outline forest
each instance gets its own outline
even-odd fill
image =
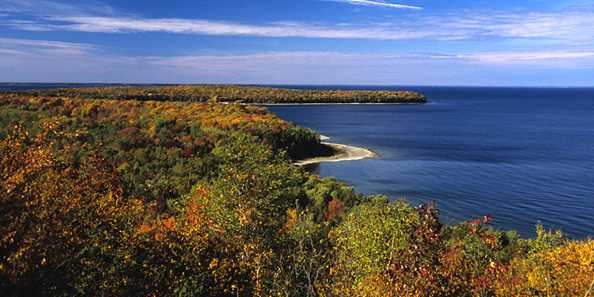
[[[426,97],[416,92],[408,91],[386,91],[376,90],[372,91],[354,90],[350,91],[338,90],[293,89],[239,85],[157,85],[153,86],[116,86],[69,88],[31,91],[26,93],[35,96],[43,95],[45,96],[96,99],[135,100],[201,102],[213,101],[231,103],[258,103],[262,104],[297,103],[426,103]]]
[[[334,152],[321,145],[318,133],[286,122],[258,106],[219,102],[336,102],[361,95],[313,91],[295,91],[255,88],[181,86],[177,87],[54,90],[0,94],[0,296],[446,296],[592,296],[594,292],[594,239],[569,239],[561,232],[536,226],[533,238],[521,238],[516,232],[492,228],[490,215],[447,226],[440,221],[438,206],[433,203],[413,206],[404,199],[393,200],[381,195],[364,196],[346,184],[331,178],[322,178],[292,164],[295,160]],[[362,100],[401,100],[399,95],[379,93]],[[290,98],[293,91],[302,97]]]

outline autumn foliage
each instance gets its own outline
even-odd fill
[[[60,97],[52,96],[26,96],[6,93],[0,99],[0,296],[593,296],[594,279],[594,240],[571,240],[538,226],[535,238],[522,239],[513,231],[499,231],[489,226],[493,218],[487,216],[450,226],[440,223],[438,208],[432,204],[414,207],[404,200],[390,201],[384,196],[363,196],[341,181],[315,176],[291,164],[291,159],[306,154],[307,148],[319,144],[318,134],[286,123],[262,108],[229,104],[111,100],[91,100]]]
[[[70,88],[27,92],[31,95],[45,95],[61,97],[71,97],[91,99],[116,99],[139,100],[167,101],[204,102],[214,101],[218,102],[267,103],[422,103],[426,102],[426,97],[416,92],[408,91],[395,91],[375,90],[371,91],[353,90],[294,89],[237,85],[192,85],[158,86],[139,87],[131,86],[80,88]]]
[[[106,290],[111,293],[121,293],[120,288],[101,288],[114,280],[113,269],[123,269],[132,260],[118,249],[126,249],[131,239],[125,230],[138,223],[141,206],[136,199],[123,200],[123,189],[117,174],[108,168],[103,160],[95,156],[88,156],[80,166],[75,166],[52,152],[55,137],[71,137],[71,135],[54,135],[54,123],[45,123],[41,133],[30,139],[17,125],[15,133],[0,142],[0,162],[2,170],[0,174],[0,209],[2,213],[0,225],[0,268],[1,282],[0,289],[8,295],[44,295],[75,294],[80,291]],[[116,267],[112,266],[114,262],[118,263]]]

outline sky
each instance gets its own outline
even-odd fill
[[[594,86],[594,1],[576,0],[392,0],[180,0],[158,1],[136,0],[0,0],[0,81],[9,82],[150,83],[195,83],[381,85],[519,86]]]

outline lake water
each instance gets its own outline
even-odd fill
[[[571,237],[578,238],[594,235],[594,89],[466,88],[442,87],[412,87],[428,96],[430,103],[423,105],[327,105],[305,106],[272,106],[268,108],[288,121],[313,129],[337,142],[370,148],[381,155],[375,159],[321,164],[318,169],[321,176],[333,176],[350,184],[363,193],[383,193],[395,199],[403,197],[415,204],[435,200],[446,223],[453,223],[490,214],[495,218],[493,225],[503,229],[514,229],[524,236],[533,236],[536,224],[540,223],[549,228],[560,228]]]

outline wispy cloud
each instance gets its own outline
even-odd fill
[[[413,18],[404,18],[393,22],[373,23],[327,24],[292,22],[288,21],[259,24],[242,23],[219,20],[170,18],[147,18],[129,15],[92,14],[88,11],[71,7],[66,9],[70,13],[62,13],[54,8],[47,10],[53,13],[37,14],[30,18],[15,18],[0,20],[0,25],[9,26],[17,30],[40,31],[66,31],[110,33],[159,32],[178,34],[248,36],[278,38],[290,37],[309,38],[387,40],[412,40],[416,39],[435,40],[452,40],[511,39],[548,40],[567,44],[574,43],[594,44],[594,11],[579,11],[575,10],[552,12],[512,13],[494,12],[488,15],[470,12],[461,12],[442,15],[424,15]]]
[[[428,60],[443,61],[448,60],[462,62],[506,63],[525,62],[541,63],[545,61],[557,61],[561,60],[572,61],[594,61],[594,51],[568,51],[559,50],[555,51],[540,51],[504,52],[500,53],[494,52],[450,54],[430,53],[402,54],[372,54],[329,52],[271,52],[247,54],[205,54],[168,57],[144,57],[147,61],[162,65],[185,67],[202,63],[207,61],[236,63],[243,61],[258,61],[263,63],[267,61],[293,63],[297,60],[300,64],[304,63],[314,65],[319,64],[321,60],[327,63],[345,64],[344,61],[363,63],[394,63],[405,60],[410,61],[424,61]]]
[[[6,53],[30,55],[44,55],[48,54],[53,55],[83,55],[88,54],[97,49],[96,46],[88,44],[67,42],[42,40],[24,39],[0,38],[0,48]]]
[[[522,52],[495,52],[485,53],[463,54],[454,57],[458,59],[464,59],[477,61],[487,63],[497,63],[501,64],[520,63],[541,63],[544,61],[590,61],[594,60],[594,51],[557,50],[553,51],[544,51]]]
[[[420,10],[423,8],[422,7],[403,4],[397,4],[384,1],[362,0],[325,0],[328,1],[346,3],[354,5],[365,6],[375,6],[391,8],[400,9],[409,9]]]
[[[374,28],[365,28],[353,25],[328,26],[293,22],[279,22],[261,25],[246,24],[222,21],[190,19],[154,19],[123,17],[97,17],[76,16],[72,17],[55,17],[47,18],[45,22],[36,23],[17,21],[6,22],[11,26],[22,30],[41,31],[67,31],[111,33],[156,32],[163,32],[181,34],[250,36],[261,37],[293,37],[316,38],[351,39],[369,39],[390,40],[413,39],[428,37],[438,37],[436,32],[426,32],[421,30],[393,29],[386,26],[378,26]]]
[[[16,9],[11,7],[5,6],[10,3],[8,2],[0,4],[0,13],[14,13],[20,11]]]
[[[139,61],[154,65],[189,68],[206,65],[210,68],[216,68],[217,63],[227,63],[236,65],[249,64],[249,69],[257,64],[277,63],[307,65],[329,64],[344,65],[349,65],[356,61],[357,65],[368,63],[396,63],[400,61],[440,61],[477,62],[487,64],[544,63],[548,61],[585,62],[594,62],[594,50],[573,50],[525,51],[463,53],[388,53],[374,54],[319,51],[297,51],[275,52],[247,53],[240,54],[226,53],[210,54],[206,53],[176,56],[141,56],[132,58],[123,56],[119,57],[106,55],[97,46],[89,44],[44,40],[0,38],[0,49],[15,54],[39,55],[60,56],[77,55],[97,58],[101,57],[120,60]]]
[[[311,51],[265,52],[253,53],[202,53],[174,56],[122,56],[110,54],[92,45],[45,40],[15,39],[0,39],[0,75],[0,81],[36,81],[117,82],[220,83],[341,84],[441,84],[450,82],[460,84],[492,84],[496,81],[501,84],[518,84],[509,78],[509,72],[522,73],[529,67],[545,70],[525,72],[533,78],[550,71],[569,75],[577,73],[579,77],[589,77],[581,72],[594,68],[594,51],[574,51],[568,50],[528,52],[442,53],[377,54]],[[572,84],[567,78],[562,84]]]
[[[15,50],[9,49],[0,48],[0,53],[1,53],[5,55],[24,55],[27,53],[19,51]]]
[[[41,16],[66,15],[111,15],[116,13],[115,9],[108,5],[98,1],[90,0],[78,0],[76,5],[57,1],[45,0],[2,0],[0,4],[0,12],[4,12],[24,14],[29,14]]]

